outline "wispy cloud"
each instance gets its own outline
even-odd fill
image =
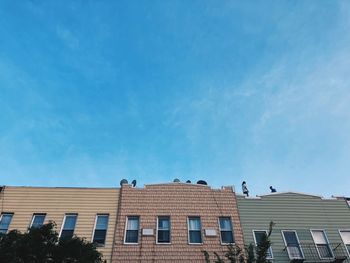
[[[68,29],[61,26],[57,26],[56,31],[57,35],[62,42],[68,47],[74,50],[79,48],[80,44],[80,42],[77,36],[71,32],[72,31]]]

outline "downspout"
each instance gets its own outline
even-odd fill
[[[1,186],[0,189],[0,193],[1,205],[1,209],[0,214],[4,213],[3,212],[4,204],[5,194],[5,190],[6,186],[4,185],[5,186]]]
[[[120,219],[120,215],[122,200],[123,184],[120,188],[118,201],[116,209],[116,219],[114,231],[113,238],[112,251],[110,259],[110,262],[112,263],[113,259],[114,251],[115,247],[116,237],[117,227]]]

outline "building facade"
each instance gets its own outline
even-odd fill
[[[272,220],[275,224],[270,239],[272,243],[268,254],[273,262],[349,262],[350,253],[350,210],[345,198],[334,198],[326,199],[319,196],[290,192],[285,192],[281,193],[274,193],[252,198],[241,195],[237,195],[237,202],[246,247],[251,243],[256,245],[262,237],[269,229],[269,224]]]
[[[110,262],[115,229],[117,208],[119,199],[119,189],[115,188],[65,188],[43,187],[16,187],[6,186],[1,188],[0,197],[0,233],[5,233],[9,230],[16,229],[22,232],[27,231],[29,227],[38,226],[53,220],[57,225],[57,230],[61,237],[68,237],[74,235],[84,238],[89,241],[98,243],[98,250],[102,252],[107,262]]]
[[[243,246],[243,238],[237,208],[235,194],[231,186],[220,189],[213,189],[206,185],[182,183],[147,185],[143,188],[134,188],[129,185],[123,185],[120,191],[120,206],[118,212],[118,222],[116,230],[112,262],[204,262],[203,249],[212,255],[215,250],[222,258],[227,250],[227,243],[234,243]]]
[[[258,244],[267,232],[270,221],[275,223],[271,236],[272,245],[269,251],[269,256],[272,262],[350,262],[350,213],[349,198],[334,198],[326,199],[319,196],[290,192],[283,192],[253,197],[237,195],[232,187],[225,187],[214,189],[206,185],[176,182],[172,183],[147,185],[141,189],[125,183],[119,188],[65,188],[43,187],[0,187],[0,233],[5,233],[14,228],[24,232],[30,227],[36,227],[53,220],[61,238],[76,235],[96,243],[108,263],[129,262],[204,262],[203,251],[207,251],[214,263],[214,251],[223,258],[228,248],[227,244],[234,244],[242,248]]]

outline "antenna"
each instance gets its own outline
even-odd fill
[[[131,183],[133,187],[137,187],[136,186],[137,181],[135,180],[134,179]]]
[[[172,181],[175,183],[180,183],[180,180],[177,178],[176,178]]]
[[[197,180],[197,184],[203,185],[207,185],[207,182],[203,180],[199,180],[198,182]]]
[[[124,184],[128,184],[128,180],[126,179],[122,179],[120,182],[120,186],[122,186]]]

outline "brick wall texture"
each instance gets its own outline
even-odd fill
[[[241,247],[243,246],[243,236],[238,214],[235,193],[231,187],[224,187],[221,189],[212,189],[208,186],[202,185],[179,183],[172,183],[168,184],[147,185],[143,188],[134,188],[129,185],[123,185],[120,191],[119,206],[117,214],[117,221],[112,259],[112,263],[123,262],[204,262],[204,257],[201,250],[207,250],[212,256],[214,251],[223,256],[227,250],[227,246],[221,245],[218,221],[218,217],[231,217],[234,232],[234,236],[236,244]],[[155,235],[151,236],[142,236],[141,231],[139,237],[139,243],[136,245],[124,244],[124,239],[126,220],[127,216],[140,216],[140,229],[153,229]],[[156,244],[156,232],[157,216],[170,216],[171,222],[171,244]],[[188,231],[187,220],[188,216],[198,216],[201,218],[203,238],[203,244],[197,245],[188,244]],[[204,229],[216,229],[217,235],[213,237],[204,236]]]

